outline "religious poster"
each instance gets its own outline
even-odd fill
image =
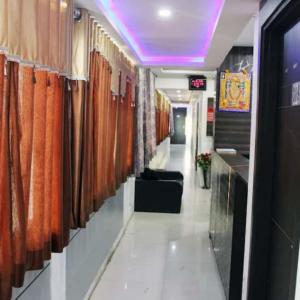
[[[251,87],[251,74],[245,73],[221,73],[220,94],[219,111],[242,112],[250,112]]]

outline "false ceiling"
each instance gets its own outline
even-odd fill
[[[193,101],[195,101],[200,98],[201,92],[199,91],[190,91],[186,89],[161,89],[162,92],[167,95],[168,99],[169,98],[172,103],[181,104],[187,104]]]
[[[104,17],[113,29],[107,31],[117,40],[121,37],[121,44],[126,45],[125,50],[131,50],[139,64],[154,67],[188,67],[206,70],[212,70],[219,66],[258,8],[258,0],[150,0],[76,0],[77,6],[89,9],[94,15]],[[167,12],[167,16],[160,16],[159,12]],[[117,38],[115,33],[119,34]]]

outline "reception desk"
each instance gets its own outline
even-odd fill
[[[240,300],[242,291],[243,268],[244,256],[245,233],[248,183],[249,160],[240,154],[222,154],[214,153],[212,160],[212,193],[210,219],[210,237],[216,260],[227,299],[232,300]]]

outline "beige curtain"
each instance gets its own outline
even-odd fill
[[[12,0],[0,0],[0,48],[5,49],[10,57],[34,64],[45,66],[60,72],[68,74],[71,74],[72,56],[71,50],[72,46],[73,7],[73,0]]]
[[[101,53],[101,55],[107,59],[112,69],[111,90],[115,95],[119,95],[119,78],[120,72],[122,73],[121,86],[121,92],[122,96],[125,96],[126,90],[126,78],[130,78],[134,85],[135,81],[135,68],[133,64],[117,46],[105,32],[97,20],[90,15],[85,9],[82,9],[82,18],[80,22],[75,22],[73,39],[74,37],[73,50],[73,65],[72,67],[74,79],[87,79],[89,72],[88,68],[89,60],[89,53],[95,50]]]
[[[26,8],[23,12],[20,20],[21,24],[21,36],[15,35],[16,39],[20,39],[21,46],[19,54],[22,59],[32,62],[36,62],[38,57],[38,38],[37,34],[38,24],[38,0],[26,0]],[[9,54],[11,51],[9,46],[9,48]]]
[[[8,46],[8,33],[7,35],[8,29],[8,6],[8,0],[0,0],[0,48],[7,48]]]
[[[58,31],[59,33],[60,11],[60,5],[59,1],[55,0],[50,0],[50,7],[49,38],[49,65],[52,66],[57,69],[59,65],[59,55],[58,55],[60,47],[59,46],[59,36]]]
[[[90,36],[89,15],[87,11],[83,10],[82,14],[82,18],[80,22],[75,21],[74,25],[73,44],[73,51],[72,70],[73,78],[79,80],[87,80],[89,75],[89,66],[88,68],[89,60],[89,46],[90,40],[89,42]]]

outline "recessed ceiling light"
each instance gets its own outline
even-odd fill
[[[158,11],[158,15],[161,17],[167,18],[171,16],[172,13],[171,12],[169,9],[161,9]]]

